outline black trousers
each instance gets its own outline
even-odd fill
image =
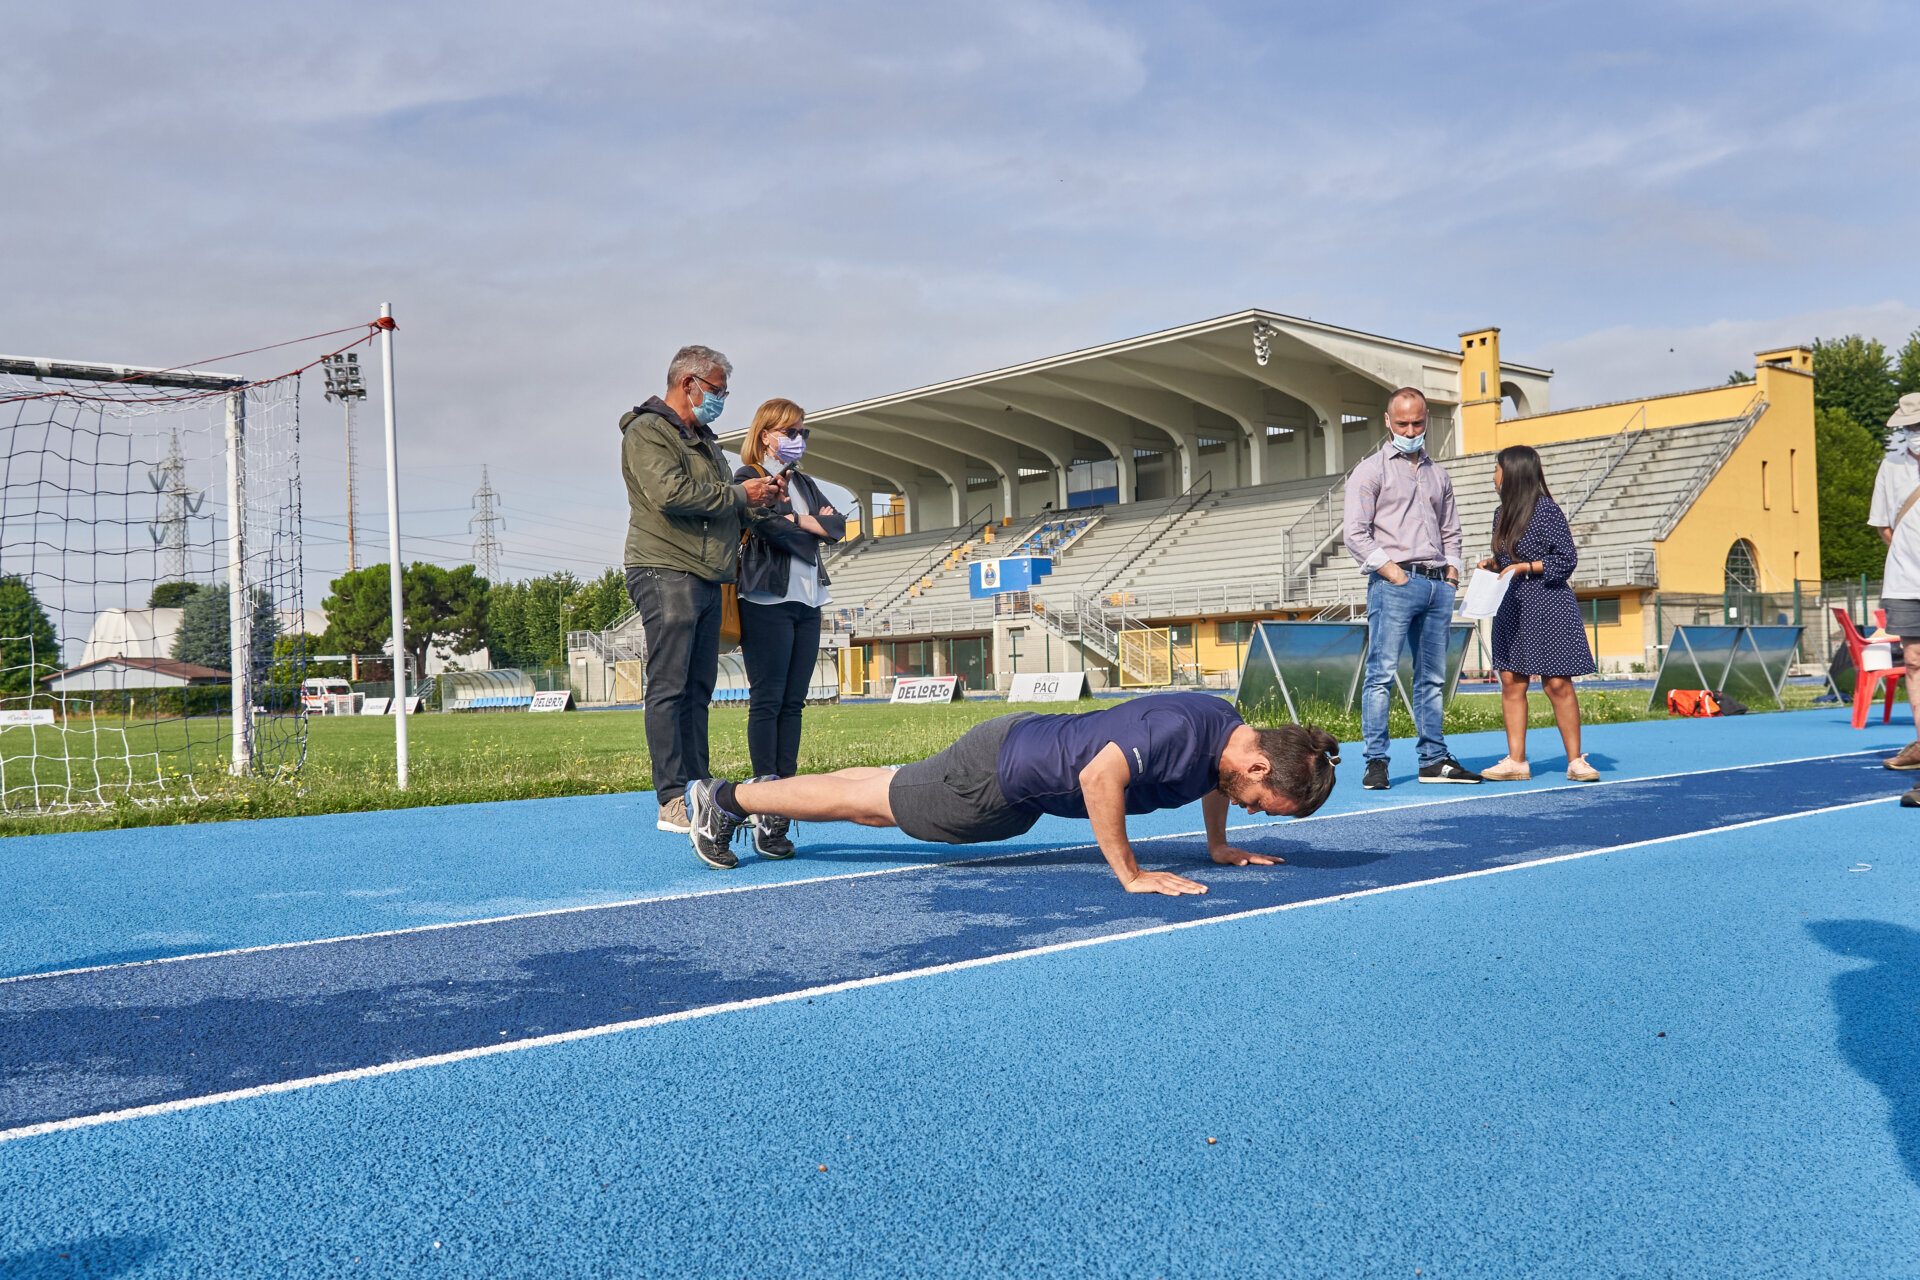
[[[629,598],[639,612],[647,642],[644,697],[645,729],[658,802],[663,806],[684,795],[688,781],[708,776],[709,710],[716,682],[722,610],[722,586],[686,572],[647,566],[628,566],[625,571]]]
[[[747,737],[754,776],[792,777],[796,775],[804,706],[817,660],[821,627],[821,610],[792,601],[768,605],[740,601],[742,655],[750,685]]]

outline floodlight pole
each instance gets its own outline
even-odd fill
[[[244,464],[245,390],[238,387],[226,395],[227,508],[231,707],[233,724],[230,772],[235,777],[247,776],[252,769],[252,611],[244,568],[245,494]]]
[[[397,780],[398,789],[405,790],[408,785],[408,728],[403,599],[393,353],[393,326],[390,303],[381,305],[380,339],[381,343],[386,446],[391,622],[392,627]]]

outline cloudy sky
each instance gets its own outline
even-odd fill
[[[511,574],[615,564],[624,520],[616,420],[659,385],[674,347],[704,341],[735,359],[735,414],[774,394],[818,408],[1254,306],[1444,346],[1466,327],[1499,323],[1508,357],[1555,367],[1558,406],[1718,382],[1763,346],[1858,330],[1894,343],[1920,323],[1920,12],[1905,3],[1256,4],[898,3],[502,3],[17,5],[9,15],[0,95],[7,267],[0,296],[0,351],[168,366],[361,321],[389,300],[397,316],[408,558],[469,560],[468,505],[485,463],[504,499]],[[344,498],[334,412],[310,385],[306,405],[310,583],[337,569]],[[230,363],[257,375],[300,363],[298,348]]]

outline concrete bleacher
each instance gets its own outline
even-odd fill
[[[978,629],[992,620],[991,602],[971,600],[967,565],[972,557],[1053,553],[1053,570],[1031,593],[1057,612],[1092,596],[1143,619],[1355,605],[1364,599],[1366,579],[1338,537],[1306,574],[1288,583],[1289,557],[1310,554],[1312,546],[1288,546],[1285,535],[1327,493],[1333,482],[1314,477],[1193,496],[1049,513],[1001,531],[990,545],[975,532],[949,528],[871,540],[831,562],[835,607],[859,616],[842,615],[858,633],[886,630],[897,634]],[[1570,516],[1582,562],[1574,582],[1590,586],[1653,585],[1653,544],[1748,424],[1746,419],[1727,419],[1539,446],[1548,484]],[[1469,566],[1488,553],[1497,498],[1492,485],[1495,454],[1446,459],[1464,529],[1463,557]],[[1046,543],[1080,520],[1089,522],[1058,550]],[[1335,522],[1341,515],[1338,493],[1332,503]],[[944,546],[950,554],[928,562]]]

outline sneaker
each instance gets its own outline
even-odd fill
[[[657,821],[657,829],[683,835],[690,833],[690,826],[686,802],[683,797],[676,797],[661,806]]]
[[[1362,784],[1363,788],[1373,790],[1386,790],[1391,788],[1388,773],[1388,762],[1382,758],[1367,762]]]
[[[1920,785],[1916,785],[1913,789],[1903,795],[1900,801],[1902,807],[1915,808],[1920,808]]]
[[[790,819],[775,815],[761,814],[752,816],[750,821],[752,845],[756,853],[763,858],[782,860],[793,858],[797,853],[797,848],[789,837]]]
[[[1588,763],[1584,755],[1569,761],[1567,776],[1570,780],[1578,782],[1593,782],[1601,780],[1599,772]],[[1491,776],[1490,770],[1486,776]]]
[[[1440,783],[1479,784],[1484,780],[1482,775],[1470,772],[1450,756],[1429,765],[1420,766],[1418,778],[1419,783]]]
[[[721,780],[701,779],[689,783],[686,795],[690,841],[697,856],[708,866],[715,869],[735,869],[739,861],[730,847],[737,832],[745,820],[726,813],[718,804],[714,797]]]
[[[1896,755],[1884,762],[1887,769],[1900,771],[1920,770],[1920,739],[1908,744]]]
[[[1502,782],[1530,780],[1531,776],[1530,764],[1526,762],[1515,762],[1508,756],[1494,766],[1487,769],[1481,775],[1485,780]]]

